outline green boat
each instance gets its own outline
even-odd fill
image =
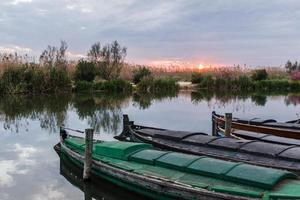
[[[154,199],[227,199],[235,200],[254,199],[271,200],[294,199],[300,199],[300,181],[296,175],[287,171],[256,166],[248,164],[225,161],[204,156],[198,156],[174,152],[161,151],[155,149],[149,144],[114,141],[107,142],[95,140],[93,144],[92,165],[92,176],[100,177],[129,190],[133,191]],[[83,167],[85,146],[84,139],[70,136],[68,136],[54,147],[60,154],[68,157],[72,162],[80,167]]]

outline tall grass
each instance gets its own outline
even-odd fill
[[[139,92],[150,93],[167,93],[175,91],[178,91],[179,87],[175,79],[171,78],[162,78],[144,77],[137,86],[137,88]]]

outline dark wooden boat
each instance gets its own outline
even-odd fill
[[[59,145],[55,146],[55,147],[58,154],[60,158],[60,174],[69,182],[73,185],[78,188],[83,192],[85,200],[91,200],[96,199],[101,200],[106,199],[104,200],[121,199],[140,200],[144,200],[145,196],[140,195],[128,191],[103,179],[99,178],[95,176],[92,176],[90,181],[84,181],[82,177],[83,177],[82,169],[78,166],[73,163],[71,159],[69,159],[67,155],[60,153],[60,149]],[[111,192],[113,191],[119,191],[117,192]]]
[[[149,197],[156,199],[172,199],[231,200],[244,200],[259,199],[264,200],[287,199],[300,199],[300,182],[297,175],[287,171],[267,168],[241,163],[229,162],[203,156],[198,156],[179,153],[156,150],[149,144],[114,141],[107,142],[99,141],[93,141],[92,166],[92,175],[102,178],[122,187]],[[75,165],[81,168],[83,167],[85,146],[84,139],[70,136],[64,136],[61,142],[54,147],[62,155],[66,156]]]
[[[164,129],[135,125],[134,122],[128,120],[128,116],[124,115],[124,126],[122,134],[115,139],[124,140],[128,137],[133,141],[140,141],[151,144],[159,148],[182,152],[192,154],[209,156],[221,159],[242,162],[246,162],[252,164],[276,168],[287,169],[300,172],[300,147],[293,145],[275,144],[262,141],[246,140],[241,140],[233,138],[212,136],[203,133],[195,132],[175,131]]]
[[[300,120],[296,120],[285,122],[277,122],[276,120],[272,119],[263,119],[257,118],[247,119],[237,118],[233,118],[232,121],[232,125],[231,125],[234,130],[240,130],[259,133],[272,135],[289,138],[300,139]],[[223,128],[225,123],[225,119],[223,115],[216,114],[214,111],[212,114],[212,121],[218,126]]]

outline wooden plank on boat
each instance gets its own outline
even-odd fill
[[[263,123],[261,125],[260,122],[256,119],[252,119],[252,122],[248,120],[236,118],[235,117],[232,123],[232,127],[236,130],[241,130],[255,132],[274,135],[276,136],[292,138],[296,139],[300,139],[300,124],[294,123],[280,123],[275,121],[269,120],[260,121]],[[219,124],[217,126],[224,127],[225,121],[224,116],[220,115],[217,114],[213,112],[213,116],[212,117],[213,123]]]
[[[245,139],[252,140],[257,140],[270,143],[274,143],[288,145],[296,145],[300,146],[300,140],[294,139],[292,138],[288,138],[271,135],[260,133],[252,132],[248,131],[236,130],[232,133],[238,137]]]
[[[198,135],[193,135],[185,137],[182,141],[185,142],[193,144],[206,144],[212,141],[213,140],[217,139],[218,137],[208,135],[204,135],[196,134]]]
[[[254,142],[250,142],[241,147],[241,150],[244,151],[251,153],[265,154],[266,155],[275,156],[282,152],[288,148],[290,147],[285,145],[274,144],[257,141],[252,141]]]
[[[293,147],[295,148],[291,148],[279,154],[279,157],[284,158],[286,158],[300,161],[300,147]]]
[[[264,137],[268,135],[266,134],[260,133],[247,131],[239,130],[234,130],[233,133],[235,135],[242,138],[252,140],[259,140]]]
[[[300,146],[300,140],[289,138],[280,137],[271,135],[269,135],[267,136],[263,138],[262,137],[262,141],[274,143],[289,145],[296,145]]]
[[[209,146],[213,146],[214,147],[226,149],[237,150],[243,145],[248,142],[250,141],[247,141],[239,140],[232,138],[222,137],[224,138],[219,138],[208,143]]]
[[[300,124],[290,123],[274,122],[270,123],[263,123],[263,126],[273,127],[277,128],[292,129],[300,130]]]
[[[137,132],[154,137],[164,138],[174,140],[180,140],[186,137],[193,135],[205,135],[204,133],[196,132],[179,131],[165,130],[160,130],[148,129],[147,128],[143,129],[137,130]]]
[[[236,121],[240,123],[243,123],[253,125],[262,125],[264,123],[272,122],[276,122],[276,120],[272,119],[266,119],[256,118],[248,119],[238,118],[234,118],[235,120]]]

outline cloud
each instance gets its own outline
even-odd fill
[[[33,50],[31,48],[27,47],[22,47],[15,45],[8,45],[6,46],[0,46],[0,53],[13,53],[17,52],[18,53],[29,54],[33,53]]]
[[[63,191],[58,188],[53,184],[49,184],[47,185],[42,185],[38,187],[38,189],[34,190],[39,192],[37,194],[33,194],[31,198],[33,200],[55,200],[66,199],[65,196],[64,191]]]
[[[36,164],[36,161],[30,158],[36,153],[37,150],[34,147],[30,146],[23,146],[17,143],[12,148],[7,150],[10,151],[14,152],[17,154],[17,158],[14,160],[1,160],[0,163],[0,186],[3,187],[10,187],[14,184],[14,180],[13,175],[20,174],[25,174],[28,172],[28,168]]]
[[[128,60],[133,61],[143,60],[148,63],[157,60],[165,60],[171,57],[181,57],[187,62],[195,62],[199,61],[225,63],[246,63],[255,65],[266,64],[280,64],[288,59],[298,59],[298,53],[300,49],[300,25],[297,21],[300,17],[300,2],[295,0],[254,1],[217,0],[213,1],[203,0],[170,0],[162,1],[156,0],[150,1],[128,0],[121,1],[115,0],[110,1],[98,0],[52,0],[44,1],[32,0],[14,1],[2,0],[0,4],[1,46],[6,46],[13,43],[18,46],[31,48],[35,51],[41,51],[49,44],[57,44],[62,38],[69,43],[70,51],[85,54],[92,43],[99,41],[105,43],[118,39],[122,45],[128,46]],[[11,2],[16,2],[18,6],[12,5]]]
[[[23,3],[30,3],[33,1],[31,0],[14,0],[10,3],[13,5],[17,5]]]

